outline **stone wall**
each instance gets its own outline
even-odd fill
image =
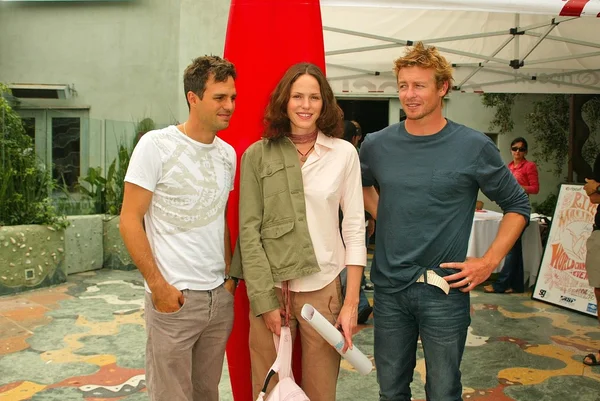
[[[103,264],[105,268],[121,270],[132,270],[136,268],[122,240],[119,230],[120,216],[109,216],[104,220],[103,245],[104,250],[103,255],[104,259]]]
[[[67,274],[71,274],[86,271],[100,269],[103,267],[103,221],[104,215],[89,215],[87,216],[68,216],[67,219],[71,224],[65,231],[66,268]]]
[[[26,290],[62,283],[66,281],[65,250],[64,231],[58,231],[51,227],[35,225],[22,225],[20,226],[6,226],[0,227],[0,296],[16,293]]]

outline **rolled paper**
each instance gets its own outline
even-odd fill
[[[373,370],[373,365],[371,361],[354,345],[352,349],[348,349],[344,354],[342,351],[345,343],[345,339],[341,332],[337,329],[326,319],[310,304],[306,304],[302,307],[301,314],[302,318],[306,320],[328,343],[336,349],[338,353],[352,365],[360,374],[365,375],[369,374]]]

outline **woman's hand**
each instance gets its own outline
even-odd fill
[[[267,327],[273,334],[280,335],[282,316],[282,312],[279,308],[262,314],[262,317]]]
[[[352,337],[354,330],[357,325],[358,313],[358,303],[347,304],[349,303],[344,303],[336,322],[335,327],[342,332],[345,342],[342,352],[343,354],[349,349],[353,349]]]

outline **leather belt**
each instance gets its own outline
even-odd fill
[[[437,287],[444,291],[447,296],[450,290],[449,283],[432,270],[427,270],[427,272],[419,277],[416,282],[429,284]]]

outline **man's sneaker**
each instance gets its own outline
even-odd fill
[[[371,283],[367,283],[363,286],[363,290],[366,292],[373,292],[374,290],[374,288],[372,284]]]
[[[373,310],[373,307],[369,306],[365,308],[358,313],[358,318],[357,320],[358,324],[365,324],[369,318]]]

